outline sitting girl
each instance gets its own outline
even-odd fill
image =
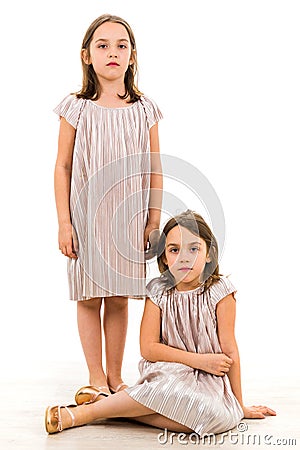
[[[132,419],[141,423],[177,432],[195,432],[200,434],[224,432],[236,426],[242,418],[263,418],[267,415],[276,415],[275,411],[265,406],[246,407],[243,403],[241,387],[239,354],[234,334],[235,314],[235,288],[229,280],[219,274],[217,242],[209,227],[200,215],[187,211],[167,221],[161,236],[158,248],[158,264],[161,276],[151,281],[148,286],[148,293],[141,325],[140,340],[142,359],[139,366],[141,376],[135,385],[106,398],[94,392],[83,392],[86,403],[79,406],[56,406],[47,408],[45,422],[47,432],[51,434],[71,427],[84,425],[98,419],[123,417]],[[77,402],[84,397],[77,394]]]

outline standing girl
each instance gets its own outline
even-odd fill
[[[267,415],[276,415],[275,411],[265,406],[246,407],[243,402],[241,386],[239,353],[234,333],[235,315],[235,288],[229,280],[219,274],[217,241],[206,223],[198,214],[187,211],[169,220],[164,229],[159,242],[158,266],[162,275],[148,283],[149,292],[142,321],[140,338],[142,359],[139,366],[141,375],[137,384],[115,395],[97,402],[73,407],[49,407],[46,412],[46,429],[49,434],[74,426],[79,426],[100,418],[127,417],[143,423],[177,432],[195,432],[202,436],[207,433],[219,433],[224,432],[236,426],[242,418],[263,418]]]
[[[145,296],[145,250],[151,231],[159,229],[162,181],[159,151],[158,122],[162,116],[155,103],[141,93],[136,86],[137,56],[134,36],[129,24],[118,16],[102,15],[91,24],[84,37],[81,52],[83,75],[82,89],[78,93],[67,96],[54,110],[60,117],[58,153],[55,169],[55,192],[59,226],[59,247],[62,253],[68,257],[68,276],[71,299],[77,301],[78,323],[79,333],[89,372],[89,382],[88,391],[105,396],[125,388],[121,374],[121,369],[127,329],[127,297],[139,298]],[[105,339],[106,373],[102,363],[102,336],[101,307],[104,302],[103,325]]]

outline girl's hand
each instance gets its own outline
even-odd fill
[[[74,259],[78,258],[77,257],[76,253],[78,250],[78,242],[76,234],[72,224],[64,224],[59,226],[59,237],[58,235],[59,248],[64,255]]]
[[[145,229],[144,236],[144,248],[146,252],[146,259],[150,259],[155,256],[156,256],[157,252],[158,244],[160,236],[160,232],[158,227],[154,224],[150,223],[148,223]]]
[[[224,376],[229,370],[233,362],[234,361],[223,353],[219,353],[215,354],[214,353],[208,354],[196,354],[197,358],[199,361],[199,367],[194,367],[204,371],[211,374],[219,376]]]
[[[256,419],[256,418],[260,419],[264,419],[266,415],[275,416],[276,412],[270,408],[266,406],[260,406],[262,405],[258,406],[244,407],[243,406],[244,418],[252,419]]]

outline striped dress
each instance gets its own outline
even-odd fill
[[[162,362],[152,362],[142,359],[139,364],[140,378],[134,386],[125,390],[133,399],[158,413],[190,428],[200,435],[207,433],[219,433],[224,432],[236,426],[243,417],[243,411],[232,391],[228,376],[216,376],[180,363]],[[216,305],[224,297],[235,292],[235,288],[227,278],[222,277],[204,293],[202,286],[192,291],[180,292],[175,289],[166,289],[161,278],[156,278],[149,283],[149,297],[161,310],[161,342],[170,346],[194,353],[222,353],[217,335]]]
[[[153,101],[143,95],[137,102],[128,106],[117,108],[103,107],[90,100],[80,99],[73,95],[68,95],[54,110],[60,117],[64,117],[76,130],[76,134],[73,155],[70,200],[71,219],[74,231],[74,238],[78,243],[78,259],[68,259],[68,276],[71,299],[79,301],[99,297],[123,296],[130,297],[140,297],[145,295],[145,268],[143,239],[144,231],[147,220],[150,183],[150,153],[149,130],[162,116],[160,111]]]

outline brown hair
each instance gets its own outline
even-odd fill
[[[206,290],[214,283],[220,279],[218,259],[218,245],[216,239],[207,223],[205,221],[198,213],[188,210],[170,219],[164,227],[158,245],[158,254],[157,259],[159,270],[164,278],[171,282],[172,287],[176,286],[174,278],[165,262],[165,252],[166,238],[168,234],[174,227],[179,225],[187,229],[192,233],[202,238],[206,242],[207,250],[210,261],[206,263],[203,274],[204,290]]]
[[[139,91],[135,82],[135,78],[137,73],[137,59],[135,38],[132,30],[129,24],[123,19],[117,16],[108,14],[104,14],[93,21],[89,27],[84,37],[82,44],[82,50],[87,50],[87,56],[90,57],[90,44],[93,38],[94,33],[99,26],[106,22],[112,22],[122,24],[126,29],[129,36],[131,47],[131,58],[132,62],[129,66],[125,74],[124,80],[125,88],[125,93],[123,96],[119,95],[120,99],[125,99],[129,97],[128,103],[134,103],[141,97],[142,93]],[[96,74],[92,65],[93,64],[86,64],[81,57],[83,76],[82,87],[80,91],[76,93],[77,98],[81,98],[95,100],[99,99],[101,92],[101,88]]]

